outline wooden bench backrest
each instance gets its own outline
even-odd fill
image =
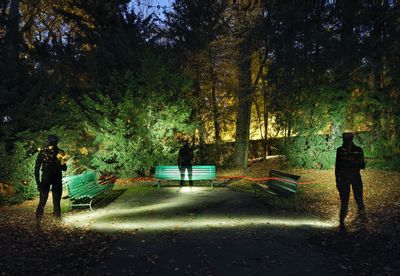
[[[72,197],[76,194],[78,194],[93,187],[97,185],[97,176],[95,172],[91,171],[86,171],[84,173],[63,178],[63,182],[66,186],[68,191],[68,194]]]
[[[299,176],[290,174],[274,170],[269,171],[269,177],[274,178],[280,178],[278,179],[273,179],[267,180],[267,185],[274,191],[283,195],[293,195],[297,190],[297,180],[301,177]]]
[[[212,180],[216,178],[216,169],[214,165],[196,165],[192,167],[192,180]],[[155,177],[156,179],[165,180],[181,180],[180,171],[178,166],[156,166]],[[189,180],[188,173],[185,169],[185,176],[184,180]]]

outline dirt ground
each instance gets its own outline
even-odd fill
[[[330,263],[323,254],[308,243],[308,235],[312,233],[320,233],[321,229],[333,227],[334,222],[272,209],[256,199],[252,195],[227,188],[196,187],[192,188],[165,187],[158,189],[128,188],[117,200],[104,209],[84,215],[80,213],[67,215],[65,219],[67,224],[77,225],[105,233],[118,233],[119,237],[116,243],[111,247],[109,256],[95,270],[95,274],[108,273],[114,275],[128,274],[141,275],[187,274],[192,275],[263,275],[270,273],[285,275],[311,275],[315,273],[322,275],[340,275],[340,270]]]
[[[400,268],[399,258],[400,204],[399,173],[368,169],[363,172],[365,199],[369,219],[366,227],[361,227],[357,220],[355,204],[351,199],[347,235],[338,235],[336,224],[339,202],[332,171],[301,170],[282,167],[280,163],[273,163],[272,167],[301,175],[301,181],[312,183],[299,185],[295,210],[290,202],[273,199],[267,195],[254,198],[251,189],[251,182],[243,180],[226,182],[226,186],[213,191],[206,187],[197,187],[186,193],[179,193],[177,187],[155,189],[147,184],[129,183],[116,187],[120,191],[111,203],[95,211],[79,210],[65,213],[63,222],[51,219],[51,198],[46,210],[43,231],[36,231],[33,220],[37,199],[18,205],[0,207],[0,274],[5,275],[104,275],[108,274],[129,275],[267,275],[396,275]],[[246,175],[256,177],[265,176],[271,167],[271,163],[255,163],[246,171],[221,170],[218,175]],[[67,200],[62,203],[66,211]]]

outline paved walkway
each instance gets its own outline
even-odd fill
[[[341,275],[322,253],[307,243],[307,237],[314,232],[335,226],[329,221],[321,221],[311,218],[297,217],[286,212],[273,212],[265,205],[250,195],[223,188],[212,190],[207,187],[184,188],[180,191],[177,187],[156,189],[148,189],[137,187],[128,189],[111,204],[94,212],[86,211],[74,212],[65,217],[66,222],[100,231],[120,233],[117,241],[113,246],[108,259],[98,267],[94,274],[133,275],[301,275]]]

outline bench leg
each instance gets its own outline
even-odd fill
[[[71,199],[68,199],[68,206],[67,211],[69,211],[67,212],[72,211],[72,204]]]

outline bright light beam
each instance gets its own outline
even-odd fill
[[[112,208],[102,209],[91,212],[83,212],[76,214],[72,213],[65,216],[63,220],[66,224],[79,227],[88,227],[95,230],[104,231],[165,231],[177,229],[204,229],[211,228],[260,227],[282,226],[295,227],[330,228],[336,226],[336,222],[332,221],[324,221],[308,218],[295,218],[271,216],[262,215],[254,216],[237,216],[230,214],[205,217],[205,215],[195,215],[191,214],[173,215],[171,217],[163,216],[164,212],[173,209],[178,209],[182,207],[192,208],[198,206],[196,197],[203,191],[208,191],[208,188],[198,187],[183,187],[177,191],[176,196],[159,203],[142,206],[133,206],[138,202],[132,203],[132,207],[126,207],[126,204],[122,205],[114,204]]]
[[[223,228],[248,227],[273,226],[300,227],[303,226],[315,228],[328,228],[335,227],[336,223],[332,221],[321,221],[313,219],[289,218],[281,218],[255,216],[251,217],[228,217],[218,217],[200,218],[182,217],[165,219],[141,218],[132,218],[133,221],[101,221],[89,222],[89,220],[77,220],[71,217],[64,222],[81,227],[89,226],[93,229],[103,231],[132,231],[136,230],[145,231],[158,231],[163,230],[186,229]]]
[[[173,201],[169,200],[166,202],[142,206],[133,206],[130,208],[118,208],[110,210],[108,209],[103,209],[94,211],[90,211],[82,212],[78,214],[73,214],[65,216],[62,220],[66,223],[74,222],[75,223],[80,221],[85,222],[101,219],[108,217],[122,216],[127,215],[134,215],[145,212],[154,211],[165,210],[182,206],[184,206],[191,202],[190,198],[184,197],[176,197]]]

